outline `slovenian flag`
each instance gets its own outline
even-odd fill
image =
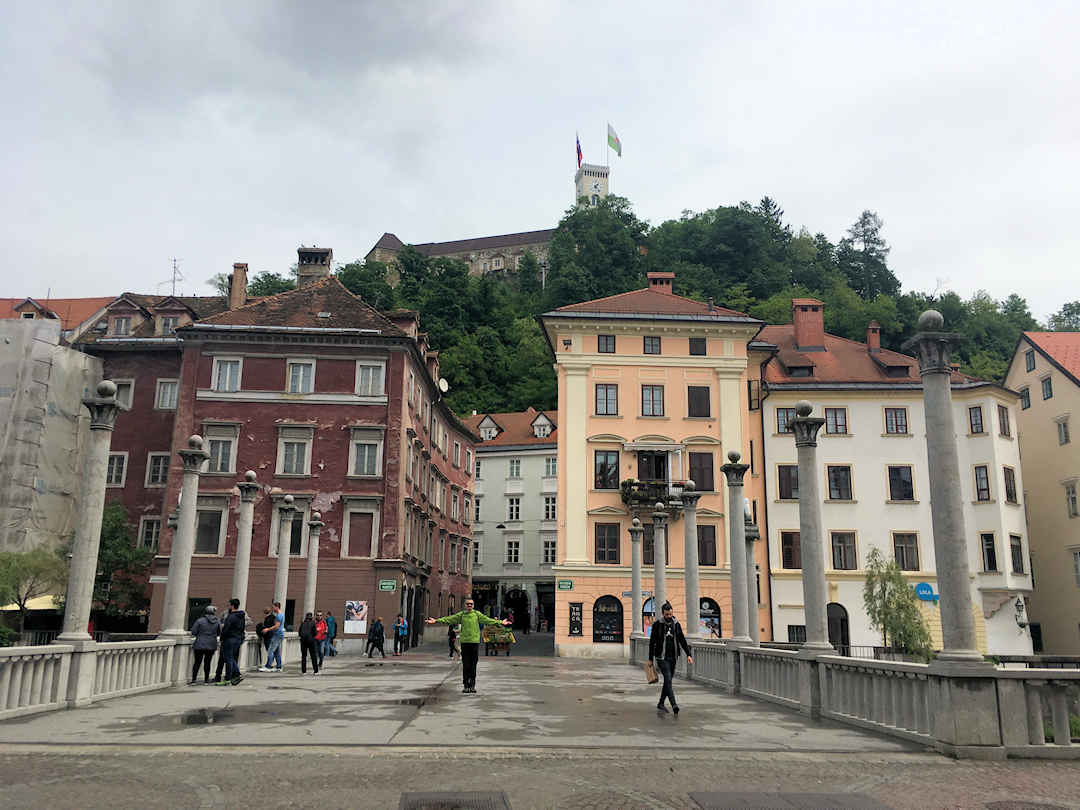
[[[615,151],[621,158],[622,152],[621,142],[615,131],[608,122],[607,129],[608,146]]]
[[[577,162],[578,168],[580,168],[583,160],[583,155],[580,143],[580,138],[576,133],[576,146]]]

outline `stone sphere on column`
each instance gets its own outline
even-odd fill
[[[114,382],[108,379],[100,381],[96,387],[96,392],[99,398],[106,399],[113,398],[116,394],[118,389]]]
[[[687,479],[684,484],[684,490],[688,491],[692,491],[696,490],[696,483],[691,479]]]
[[[193,450],[201,450],[203,446],[203,441],[202,437],[195,435],[191,435],[188,440],[188,447]]]
[[[918,322],[918,329],[923,332],[930,331],[940,331],[944,325],[944,317],[938,310],[930,309],[923,312],[920,316]]]
[[[290,494],[286,494],[283,499],[283,504],[287,507],[292,507],[294,503],[294,497]]]
[[[795,409],[798,416],[803,417],[807,417],[811,415],[814,406],[807,400],[801,400],[796,403]]]
[[[632,525],[636,530],[636,528],[640,528],[641,524],[640,518],[636,517],[635,516],[632,520]]]
[[[257,475],[255,471],[249,470],[244,474],[245,480],[249,483],[255,483],[257,479]]]
[[[734,464],[739,462],[741,458],[741,454],[738,450],[733,450],[728,453],[728,458],[730,462]]]
[[[660,512],[664,510],[665,506],[663,502],[657,501],[654,507],[655,511]]]
[[[312,513],[311,522],[316,522],[321,520],[321,513],[317,511]]]

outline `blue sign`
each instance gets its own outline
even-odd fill
[[[934,593],[932,585],[925,582],[920,582],[915,587],[916,596],[921,600],[930,602],[939,600],[939,596]]]

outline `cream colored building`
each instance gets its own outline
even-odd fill
[[[1029,613],[1037,651],[1053,654],[1080,655],[1080,510],[1077,497],[1080,490],[1080,453],[1072,435],[1077,423],[1071,416],[1080,413],[1080,332],[1025,332],[1019,341],[1006,376],[1007,387],[1020,393],[1018,423],[1028,524],[1031,540],[1035,590],[1029,601]]]

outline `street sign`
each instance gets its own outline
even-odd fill
[[[633,591],[623,591],[620,595],[624,598],[633,598]],[[642,590],[641,594],[643,598],[652,597],[652,592],[648,590]]]
[[[915,585],[915,591],[917,596],[920,600],[929,602],[936,601],[939,599],[938,595],[934,593],[932,585],[925,582],[921,582]]]
[[[153,575],[149,577],[149,583],[154,584],[160,584],[167,583],[168,579],[167,575]]]
[[[395,591],[397,584],[396,580],[392,579],[387,580],[385,579],[379,581],[379,591]]]
[[[561,579],[557,581],[557,586],[558,590],[563,591],[569,591],[573,589],[573,580],[567,579]]]

